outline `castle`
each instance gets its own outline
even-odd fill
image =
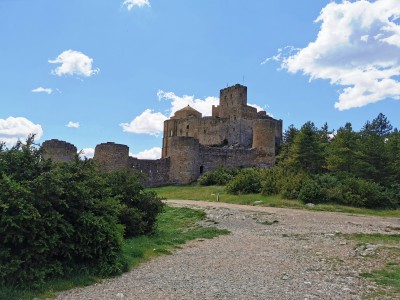
[[[144,160],[130,157],[128,146],[109,142],[97,145],[95,149],[94,159],[98,164],[101,171],[106,172],[133,168],[146,175],[143,184],[147,186],[157,186],[169,184],[187,184],[193,182],[206,172],[216,170],[219,166],[230,167],[255,167],[262,168],[274,166],[275,160],[275,152],[282,139],[282,120],[277,120],[267,115],[265,111],[258,111],[254,107],[247,105],[247,87],[239,84],[220,90],[220,105],[212,107],[212,116],[203,117],[201,113],[189,106],[175,112],[174,116],[164,122],[162,153],[162,158],[155,160]],[[44,157],[49,158],[56,162],[67,161],[75,155],[77,150],[74,145],[58,140],[48,140],[43,143]]]

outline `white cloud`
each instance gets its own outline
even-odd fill
[[[161,100],[163,99],[171,101],[170,116],[173,116],[176,111],[185,107],[189,105],[203,114],[203,116],[211,116],[212,112],[212,105],[219,105],[219,98],[210,96],[205,98],[204,100],[197,98],[193,96],[184,95],[181,97],[176,95],[172,92],[165,92],[160,89],[157,93],[158,99]]]
[[[93,59],[82,53],[78,51],[70,50],[66,50],[59,55],[55,60],[48,60],[49,63],[54,64],[62,64],[52,71],[52,73],[59,76],[66,75],[75,75],[85,77],[89,77],[98,73],[100,69],[93,69]]]
[[[79,122],[74,122],[70,121],[64,126],[71,128],[79,128],[80,126]]]
[[[34,89],[33,88],[32,92],[37,93],[45,93],[50,94],[54,91],[50,88],[47,88],[39,87]]]
[[[335,105],[340,111],[356,107],[360,107],[389,98],[400,99],[400,83],[398,79],[400,75],[400,6],[398,0],[382,0],[371,2],[366,0],[352,1],[345,1],[339,3],[331,2],[323,9],[316,21],[321,23],[320,31],[314,42],[309,43],[307,47],[288,53],[281,49],[278,50],[278,54],[273,57],[266,59],[263,63],[273,60],[281,62],[281,67],[291,73],[301,72],[306,75],[310,76],[310,80],[319,78],[329,80],[331,84],[341,86],[339,98]]]
[[[148,0],[125,0],[123,3],[123,5],[127,7],[128,10],[130,10],[134,7],[136,6],[138,7],[142,7],[146,6],[150,7],[150,1]]]
[[[95,149],[91,148],[86,148],[82,149],[79,153],[80,153],[80,158],[82,159],[86,157],[86,158],[90,159],[94,157],[94,155]]]
[[[120,125],[123,129],[124,132],[129,132],[133,133],[146,134],[157,136],[163,131],[163,123],[168,117],[159,112],[154,113],[151,109],[146,109],[143,113],[135,118],[129,123],[121,123]]]
[[[139,159],[151,159],[153,160],[161,158],[161,154],[162,150],[160,147],[153,147],[153,148],[140,152],[137,154],[130,154],[130,155]]]
[[[36,134],[36,140],[39,140],[43,134],[43,131],[41,125],[35,124],[29,120],[23,117],[9,117],[6,119],[0,119],[0,142],[5,142],[7,146],[12,146],[19,140],[23,141],[27,138],[29,134]]]

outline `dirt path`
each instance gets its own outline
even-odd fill
[[[391,228],[400,227],[400,219],[350,215],[346,214],[237,205],[195,201],[167,200],[168,205],[198,207],[206,209],[208,216],[214,222],[204,222],[204,224],[230,229],[231,234],[211,240],[200,240],[189,243],[182,249],[169,256],[163,256],[143,264],[126,274],[89,287],[72,290],[59,294],[58,299],[229,299],[361,299],[375,293],[378,287],[369,281],[359,277],[360,273],[375,267],[375,260],[365,258],[365,254],[381,253],[372,245],[366,249],[356,247],[355,243],[344,239],[340,233],[390,233]],[[392,296],[381,295],[375,299],[396,299]]]

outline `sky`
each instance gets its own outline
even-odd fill
[[[276,119],[282,119],[285,128],[292,124],[299,129],[306,121],[313,121],[318,128],[327,122],[331,130],[337,129],[349,121],[356,131],[380,113],[386,115],[394,127],[400,127],[400,0],[314,1],[282,0],[205,0],[199,1],[177,0],[84,0],[0,0],[0,139],[9,146],[35,132],[38,144],[50,139],[59,139],[72,143],[90,158],[96,145],[107,141],[129,145],[131,155],[141,158],[159,158],[161,153],[163,121],[188,104],[206,115],[211,115],[211,105],[218,104],[219,90],[238,83],[248,86],[248,103],[260,109],[265,110]]]

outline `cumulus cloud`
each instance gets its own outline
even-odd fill
[[[59,76],[66,75],[73,75],[85,77],[89,77],[98,73],[100,69],[93,69],[93,59],[86,55],[81,52],[73,50],[66,50],[59,55],[56,59],[52,60],[48,60],[49,63],[54,64],[62,64],[52,71],[52,74]]]
[[[360,107],[383,100],[387,98],[400,99],[400,84],[399,80],[400,72],[400,6],[398,0],[384,0],[374,1],[361,0],[351,2],[346,0],[341,3],[332,2],[323,8],[319,16],[314,22],[321,23],[320,30],[315,41],[310,43],[304,49],[297,49],[290,47],[278,50],[278,54],[265,60],[263,64],[269,61],[279,61],[282,68],[291,73],[301,72],[313,79],[324,79],[329,80],[331,84],[341,86],[339,98],[335,105],[337,109],[344,110],[356,107]]]
[[[176,95],[172,92],[166,92],[159,90],[157,94],[159,100],[166,100],[171,101],[170,116],[173,116],[176,111],[183,108],[188,105],[197,110],[203,114],[203,116],[210,116],[212,113],[212,105],[219,105],[219,98],[215,97],[207,97],[203,100],[192,96],[184,95],[181,97]]]
[[[94,155],[95,149],[91,148],[85,148],[83,149],[79,152],[79,156],[81,159],[86,158],[90,159],[94,157]]]
[[[29,134],[36,134],[36,140],[40,139],[43,134],[43,131],[41,125],[35,124],[29,120],[23,117],[9,117],[6,119],[0,119],[0,142],[5,142],[7,146],[12,146],[19,140],[23,141],[27,138]]]
[[[74,122],[70,121],[64,126],[71,128],[79,128],[80,126],[79,122]]]
[[[146,109],[143,113],[135,118],[129,123],[121,123],[120,125],[123,129],[124,132],[128,132],[142,134],[148,134],[152,135],[157,136],[163,131],[163,124],[167,117],[159,112],[154,112],[150,109]]]
[[[161,158],[161,154],[162,150],[160,147],[153,147],[153,148],[140,152],[137,154],[132,154],[130,155],[139,159],[149,159],[153,160]]]
[[[148,0],[126,0],[123,2],[123,6],[126,6],[128,10],[130,10],[136,6],[137,7],[142,7],[146,6],[150,7],[150,1]]]
[[[39,87],[34,89],[33,88],[32,92],[37,93],[43,93],[52,94],[53,90],[51,88],[47,88]]]

